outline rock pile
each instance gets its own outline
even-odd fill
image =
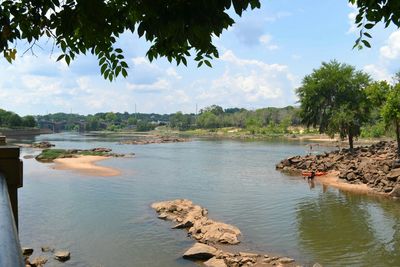
[[[385,193],[395,197],[400,197],[400,161],[397,156],[397,143],[382,141],[370,146],[361,146],[354,149],[353,154],[347,149],[339,150],[318,155],[297,156],[285,159],[276,165],[276,169],[293,174],[301,174],[302,171],[322,171],[322,172],[334,170],[339,171],[339,178],[351,184],[366,184],[376,192]]]
[[[205,266],[214,267],[230,267],[253,266],[286,266],[288,267],[297,266],[292,258],[285,257],[271,256],[253,253],[243,252],[234,253],[225,251],[221,249],[221,244],[234,245],[239,243],[238,237],[241,233],[237,227],[207,218],[208,210],[198,205],[194,205],[191,200],[181,199],[176,200],[155,203],[150,206],[159,214],[158,218],[165,220],[170,220],[176,223],[173,229],[187,229],[189,235],[201,243],[196,243],[183,254],[183,258],[193,260],[202,261]]]
[[[22,253],[25,259],[25,266],[28,267],[42,267],[48,262],[48,258],[43,255],[38,256],[31,260],[30,261],[30,256],[33,254],[34,250],[33,248],[28,248],[24,247],[23,249],[22,247]],[[46,246],[41,248],[41,251],[45,253],[54,253],[54,257],[54,259],[60,262],[64,262],[69,260],[70,258],[70,252],[65,250],[56,251],[55,254],[54,251],[56,250],[47,246]]]
[[[56,146],[55,145],[47,141],[41,141],[43,142],[33,143],[31,146],[34,148],[38,148],[43,149],[48,148]]]
[[[128,144],[137,145],[152,144],[169,143],[184,142],[188,142],[189,140],[189,139],[174,137],[167,137],[159,136],[161,137],[157,137],[148,139],[128,140],[121,141],[120,144]]]
[[[190,200],[183,199],[181,200],[176,200],[160,202],[152,204],[152,208],[156,210],[159,214],[158,218],[173,221],[177,223],[173,228],[178,229],[188,229],[188,234],[201,243],[207,243],[238,244],[239,242],[238,237],[241,233],[237,227],[207,218],[208,210],[198,205],[194,205]]]

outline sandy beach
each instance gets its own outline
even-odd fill
[[[62,170],[73,170],[86,175],[93,176],[103,176],[101,177],[117,176],[122,173],[118,170],[113,168],[101,166],[96,165],[95,163],[109,158],[104,156],[81,156],[74,158],[65,158],[55,159],[54,162],[55,163],[52,167],[53,169]]]

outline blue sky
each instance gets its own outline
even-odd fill
[[[110,83],[101,77],[96,59],[92,56],[81,56],[68,67],[64,62],[55,62],[59,52],[51,52],[51,42],[42,41],[41,48],[35,48],[36,57],[28,53],[22,56],[24,44],[19,44],[19,55],[15,63],[11,65],[3,59],[0,60],[0,108],[14,111],[21,115],[54,113],[59,112],[87,114],[111,111],[132,113],[136,104],[138,112],[172,113],[177,111],[196,112],[196,103],[199,109],[216,103],[224,108],[241,107],[252,109],[270,106],[279,107],[296,104],[295,90],[300,84],[303,77],[319,67],[322,61],[328,61],[333,59],[356,66],[356,68],[368,72],[374,79],[390,81],[394,73],[400,69],[400,30],[393,28],[384,29],[382,25],[373,30],[372,49],[352,50],[358,31],[354,27],[353,20],[356,10],[345,1],[331,0],[318,1],[304,0],[271,0],[262,2],[262,9],[245,12],[242,17],[235,16],[236,24],[214,40],[220,52],[220,58],[212,62],[213,68],[203,67],[198,69],[195,61],[189,61],[187,67],[170,64],[164,59],[160,59],[150,64],[144,56],[150,44],[132,34],[123,34],[117,45],[124,49],[127,61],[130,66],[128,79],[118,78],[116,82]]]

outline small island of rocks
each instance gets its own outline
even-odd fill
[[[227,249],[225,245],[235,245],[239,243],[239,238],[241,231],[235,226],[212,220],[207,217],[208,210],[186,199],[178,199],[176,200],[166,201],[154,203],[151,206],[158,214],[159,219],[172,221],[176,223],[173,229],[186,229],[190,237],[194,238],[197,242],[183,254],[183,258],[198,261],[209,267],[229,267],[252,266],[279,266],[286,267],[299,266],[294,260],[288,257],[246,252],[233,252]],[[318,263],[313,266],[320,266]]]
[[[400,161],[397,155],[397,146],[395,142],[382,141],[372,145],[356,147],[353,151],[346,149],[338,150],[316,155],[296,156],[285,159],[276,165],[276,169],[289,174],[297,175],[301,175],[303,171],[328,172],[327,178],[330,176],[336,176],[336,182],[337,187],[346,187],[349,189],[359,186],[365,186],[369,192],[394,197],[400,197]],[[327,179],[322,175],[319,179],[320,182],[329,184],[332,179]]]

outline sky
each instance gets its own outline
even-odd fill
[[[322,1],[310,0],[263,0],[261,9],[246,11],[241,17],[233,16],[236,23],[223,33],[221,37],[212,39],[220,51],[220,58],[212,61],[213,68],[205,66],[198,69],[196,61],[188,60],[188,67],[172,64],[164,59],[159,59],[151,63],[145,58],[145,54],[150,45],[133,34],[124,33],[118,41],[117,47],[121,47],[130,67],[127,78],[119,77],[112,83],[103,79],[96,58],[92,56],[80,56],[68,66],[63,62],[55,62],[60,52],[56,50],[52,52],[52,41],[42,40],[40,47],[35,48],[35,55],[28,53],[22,55],[24,43],[18,44],[19,53],[15,62],[10,65],[4,58],[0,58],[0,108],[13,111],[21,115],[63,112],[67,113],[92,114],[99,112],[136,112],[147,113],[173,113],[179,111],[186,113],[195,113],[199,109],[215,104],[224,108],[235,107],[254,109],[271,106],[280,107],[297,104],[296,90],[301,84],[302,78],[325,62],[335,59],[353,66],[370,74],[373,79],[392,81],[393,74],[400,70],[400,30],[393,27],[384,29],[383,25],[377,26],[372,32],[371,49],[352,49],[359,32],[353,22],[357,10],[344,0],[326,0]]]

